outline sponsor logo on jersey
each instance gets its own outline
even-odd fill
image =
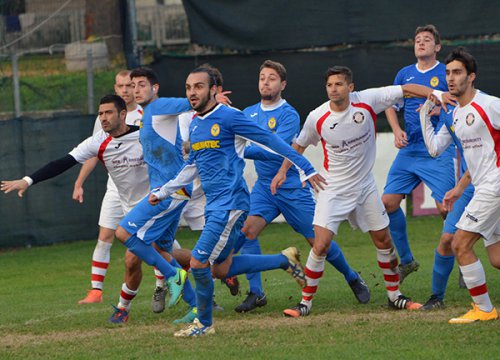
[[[117,149],[121,148],[119,147],[124,143],[120,142],[113,148]]]
[[[191,148],[192,148],[193,151],[197,151],[205,149],[213,149],[220,148],[220,140],[205,140],[207,141],[203,141],[192,144]]]
[[[208,253],[202,250],[197,249],[197,253],[201,255],[208,255]]]
[[[404,80],[407,82],[408,82],[414,79],[414,76],[410,76],[410,77]]]
[[[214,124],[211,128],[211,132],[212,136],[214,136],[215,137],[219,135],[220,131],[220,126],[218,124]]]
[[[258,115],[258,113],[256,112],[252,114],[250,114],[250,117],[252,118]]]
[[[128,224],[128,225],[132,227],[136,227],[137,229],[137,225],[134,223],[129,221]]]
[[[466,117],[466,123],[469,127],[470,126],[474,123],[475,119],[475,117],[473,113],[469,113]]]
[[[358,124],[360,124],[364,121],[365,117],[363,113],[361,112],[357,112],[353,114],[353,121]]]
[[[332,131],[338,124],[339,123],[336,123],[332,124],[332,126],[330,128]]]
[[[432,77],[430,81],[430,85],[433,87],[435,87],[439,85],[439,78],[437,76],[433,76],[435,77]]]
[[[268,121],[268,126],[272,131],[276,126],[276,119],[273,117],[271,117]]]

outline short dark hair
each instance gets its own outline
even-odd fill
[[[212,86],[218,86],[217,83],[216,76],[212,68],[201,66],[199,66],[191,71],[190,74],[197,73],[205,73],[208,75],[209,79],[209,85],[210,89]]]
[[[349,84],[354,82],[353,81],[353,74],[350,68],[343,66],[335,66],[328,68],[325,74],[325,82],[327,82],[330,76],[335,75],[344,75],[345,79]]]
[[[103,97],[102,97],[99,103],[99,105],[111,103],[113,103],[119,114],[123,110],[127,111],[127,107],[125,101],[119,96],[114,94],[110,94]]]
[[[158,76],[151,68],[147,67],[140,67],[132,70],[130,74],[130,78],[132,79],[136,77],[146,77],[151,85],[155,85],[159,84]]]
[[[201,68],[206,68],[210,70],[215,78],[215,85],[218,87],[223,87],[223,78],[222,74],[219,69],[215,67],[208,63],[205,63],[199,66]]]
[[[468,75],[474,72],[477,76],[478,66],[476,59],[463,47],[456,47],[452,52],[448,54],[445,60],[445,65],[455,60],[461,62],[465,67]]]
[[[437,29],[434,25],[430,24],[428,24],[423,26],[418,26],[415,31],[415,38],[419,33],[424,32],[428,32],[432,34],[434,38],[435,44],[441,44],[440,35]]]
[[[259,72],[263,70],[265,68],[269,68],[275,70],[278,74],[282,82],[287,80],[287,71],[285,67],[285,66],[278,62],[270,60],[265,60],[263,64],[260,67],[260,68]]]

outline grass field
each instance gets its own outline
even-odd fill
[[[268,272],[262,276],[269,305],[248,314],[237,314],[232,309],[243,300],[244,296],[231,297],[225,287],[216,282],[216,299],[226,310],[215,314],[216,336],[197,339],[177,339],[172,336],[177,327],[170,322],[184,314],[187,307],[182,303],[160,315],[150,312],[150,300],[154,284],[152,270],[145,265],[142,289],[134,301],[128,324],[122,326],[112,326],[106,321],[112,312],[111,304],[116,304],[123,276],[124,245],[116,243],[112,250],[112,258],[105,284],[104,303],[92,305],[76,305],[89,285],[90,258],[95,243],[91,241],[12,251],[0,253],[1,274],[0,283],[0,359],[230,359],[234,358],[259,359],[500,359],[500,321],[462,325],[449,325],[446,320],[467,311],[470,301],[468,291],[457,288],[457,269],[452,272],[446,300],[447,309],[435,312],[397,312],[386,309],[386,296],[382,278],[376,264],[374,249],[366,235],[352,231],[344,224],[337,239],[351,265],[360,272],[372,291],[372,301],[366,305],[358,304],[341,276],[328,264],[310,316],[299,319],[284,318],[281,314],[282,309],[295,304],[301,294],[294,281],[283,271]],[[409,230],[415,257],[421,262],[420,270],[408,278],[402,286],[402,292],[423,303],[429,296],[434,247],[440,232],[441,221],[435,217],[409,219]],[[266,253],[276,252],[292,244],[300,247],[305,261],[309,250],[304,240],[285,225],[271,225],[261,237],[261,245]],[[475,247],[485,266],[491,296],[494,303],[500,304],[500,273],[489,265],[482,243]],[[196,238],[195,233],[183,229],[177,236],[184,247],[192,247]],[[245,291],[247,282],[241,277]]]

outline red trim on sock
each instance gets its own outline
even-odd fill
[[[311,296],[302,296],[302,299],[305,301],[311,301],[313,298],[312,294]]]
[[[103,282],[105,278],[105,276],[97,274],[92,274],[91,277],[91,281],[94,281]]]
[[[131,301],[129,300],[131,300],[137,295],[135,294],[128,294],[126,293],[122,290],[120,295],[123,299]]]
[[[313,271],[306,267],[305,269],[305,273],[306,277],[308,277],[312,279],[318,279],[322,277],[323,273],[323,271],[319,272]]]
[[[303,291],[301,292],[310,293],[316,293],[317,291],[318,286],[307,286],[301,290]]]
[[[395,291],[399,290],[399,285],[395,285],[397,286],[386,286],[386,289],[389,291]]]
[[[470,295],[474,297],[475,296],[479,296],[487,293],[488,291],[486,284],[487,283],[485,283],[481,285],[470,289],[469,290]]]
[[[95,267],[101,268],[103,269],[107,269],[109,265],[109,261],[108,263],[104,262],[92,261],[92,266]]]
[[[384,280],[390,282],[399,282],[400,280],[400,276],[401,275],[397,274],[392,275],[384,274]]]

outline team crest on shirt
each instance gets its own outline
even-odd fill
[[[433,87],[435,87],[439,85],[439,78],[437,76],[433,76],[435,77],[432,77],[430,81],[430,85]]]
[[[268,126],[272,131],[276,126],[276,119],[273,117],[271,117],[268,121]]]
[[[220,132],[220,128],[218,124],[214,124],[211,128],[211,133],[213,137],[214,135],[214,137],[218,136]]]
[[[143,122],[144,121],[140,120],[139,125],[140,128],[144,127],[143,126]]]
[[[361,112],[355,112],[353,116],[353,121],[358,124],[360,124],[364,121],[365,117],[363,113]]]
[[[470,126],[474,123],[475,119],[475,117],[473,113],[469,113],[466,117],[466,123],[469,127]]]

